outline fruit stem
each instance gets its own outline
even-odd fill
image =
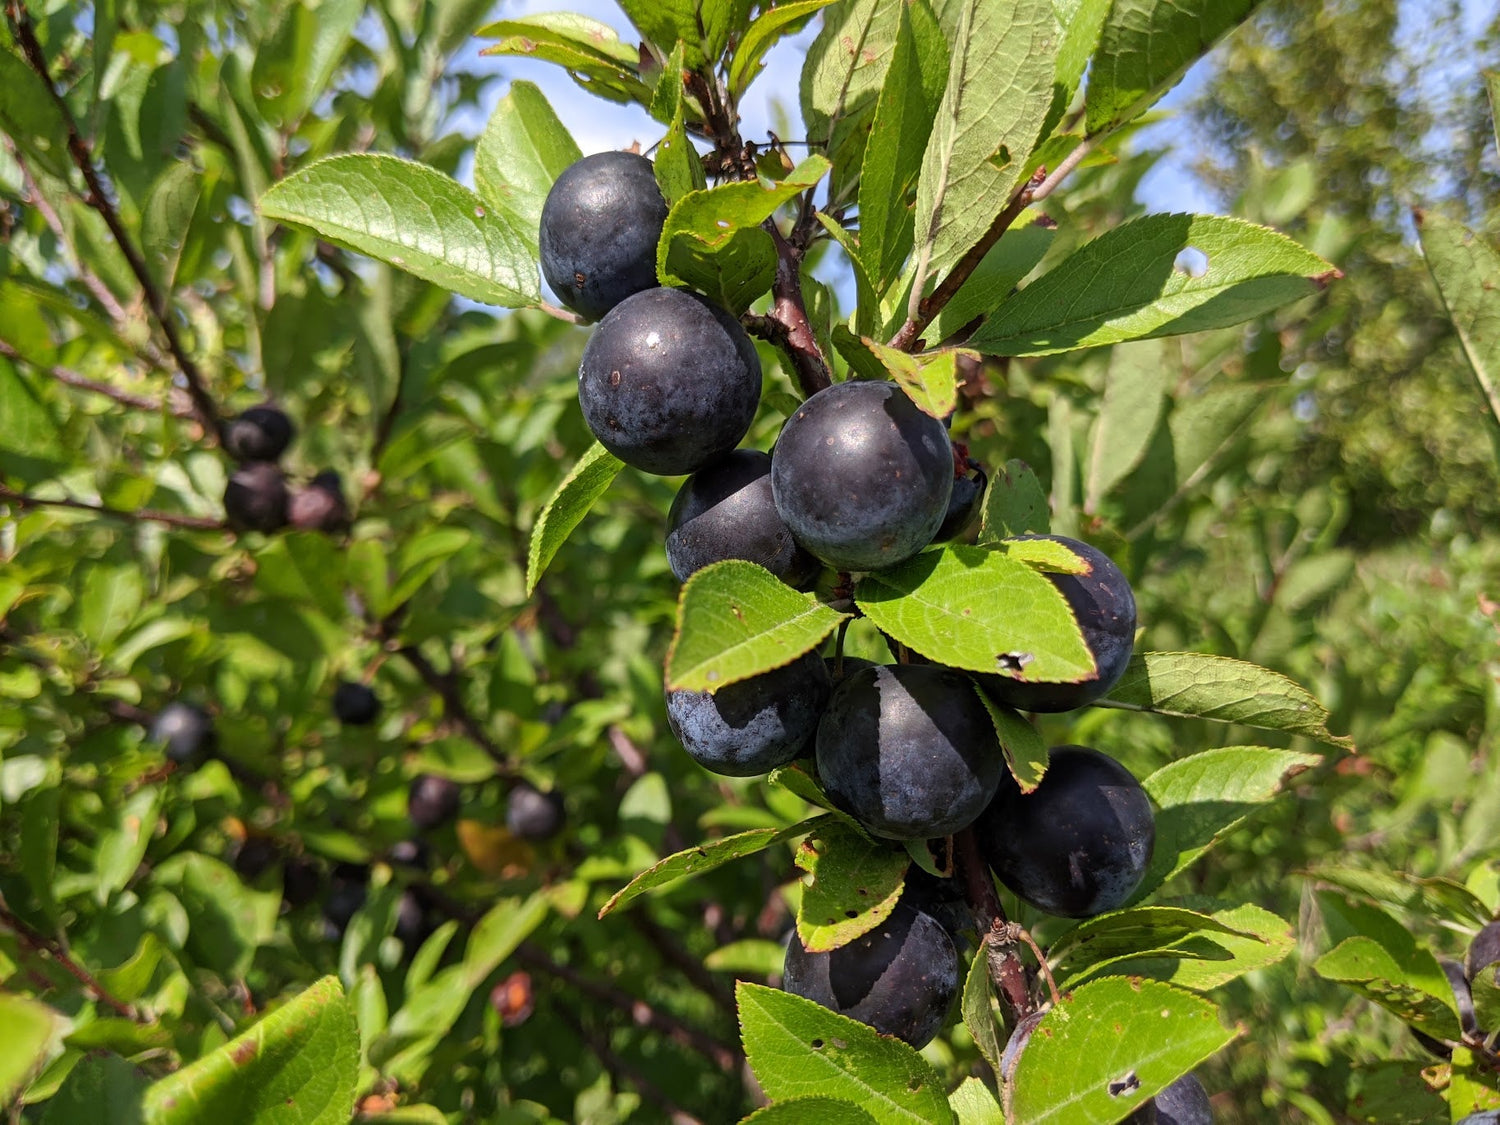
[[[953,835],[954,859],[965,888],[967,899],[990,951],[989,963],[992,979],[1006,1007],[1009,1027],[1035,1010],[1026,969],[1014,947],[1015,942],[986,865],[983,861],[973,829],[967,828]]]
[[[93,504],[71,498],[46,499],[15,491],[0,484],[0,502],[12,504],[21,509],[45,507],[57,507],[88,512],[100,516],[134,522],[155,522],[183,529],[221,531],[227,529],[222,520],[146,509],[132,511]]]

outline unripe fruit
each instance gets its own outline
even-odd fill
[[[1006,768],[990,716],[966,675],[934,665],[895,665],[866,668],[847,676],[833,693],[816,731],[817,772],[829,796],[874,834],[893,839],[923,839],[945,836],[967,826],[986,808]]]
[[[453,818],[458,811],[460,798],[460,786],[449,778],[423,773],[414,779],[408,792],[408,817],[418,829],[433,829]]]
[[[617,151],[589,155],[573,163],[557,178],[542,207],[539,236],[541,269],[548,284],[562,302],[590,320],[598,320],[629,295],[657,286],[656,252],[668,210],[655,179],[652,163],[640,155]]]
[[[565,820],[565,809],[562,795],[554,791],[543,792],[524,782],[514,785],[507,796],[506,825],[513,836],[530,841],[540,842],[553,838],[563,827]]]
[[[787,764],[803,753],[813,735],[832,688],[823,658],[813,650],[789,664],[719,689],[714,693],[680,690],[665,693],[669,726],[690,755],[704,768],[724,776],[756,776]]]
[[[579,372],[579,398],[584,417],[595,436],[609,451],[634,468],[661,475],[694,473],[710,460],[733,449],[745,435],[754,418],[761,391],[761,367],[754,347],[736,319],[699,295],[684,290],[656,288],[629,296],[604,317],[585,347]]]
[[[333,698],[333,709],[336,717],[342,724],[360,726],[374,722],[380,711],[380,702],[373,690],[367,685],[359,682],[343,681],[336,687]]]
[[[821,565],[796,543],[774,505],[770,480],[771,456],[756,450],[734,450],[703,467],[681,486],[668,514],[667,557],[675,576],[682,583],[703,566],[726,559],[742,559],[757,563],[791,586],[802,587],[814,580]]]
[[[343,495],[341,477],[336,471],[326,470],[316,475],[308,486],[293,493],[288,504],[288,521],[294,529],[330,533],[346,530],[349,523],[348,509]]]
[[[224,429],[224,444],[226,452],[238,462],[276,462],[290,445],[296,429],[287,415],[279,408],[268,402],[251,408],[226,423]]]
[[[1080,626],[1085,642],[1096,661],[1097,674],[1079,683],[1026,682],[996,674],[982,674],[976,679],[995,702],[1024,711],[1055,713],[1077,709],[1105,696],[1123,675],[1132,655],[1136,625],[1136,606],[1131,587],[1121,571],[1108,556],[1088,544],[1062,535],[1024,536],[1028,540],[1047,539],[1068,547],[1090,567],[1086,574],[1046,573],[1046,577],[1063,594]]]
[[[152,724],[149,734],[150,740],[163,744],[167,758],[180,764],[195,762],[213,752],[218,742],[212,719],[204,709],[194,705],[175,701],[166,705],[158,714]]]
[[[234,470],[227,483],[223,500],[228,522],[237,531],[274,532],[287,524],[288,495],[282,471],[270,462],[249,462]]]
[[[954,480],[953,452],[943,423],[919,410],[896,384],[889,382],[844,382],[818,392],[801,405],[784,426],[772,454],[772,487],[776,508],[798,542],[812,554],[840,571],[864,571],[888,567],[911,557],[932,541],[946,514]]]
[[[957,992],[961,978],[959,958],[947,931],[931,917],[901,900],[886,921],[858,939],[831,952],[808,953],[794,930],[784,960],[783,989],[921,1048],[936,1035]]]
[[[993,800],[975,826],[981,851],[999,879],[1019,897],[1047,913],[1067,917],[1088,917],[1121,907],[1139,886],[1152,856],[1156,825],[1148,796],[1133,775],[1115,760],[1092,748],[1070,745],[1051,748],[1047,771],[1035,791],[1025,795],[1007,772]]]

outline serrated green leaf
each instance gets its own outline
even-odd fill
[[[623,468],[625,464],[596,441],[569,472],[543,508],[532,530],[528,555],[526,591],[529,597],[558,550]]]
[[[1003,1045],[1000,1037],[1002,1028],[996,1012],[994,988],[989,969],[988,952],[990,938],[986,935],[969,966],[961,999],[961,1017],[977,1048],[995,1073],[1000,1073]]]
[[[1255,746],[1236,746],[1208,750],[1168,764],[1147,778],[1142,785],[1157,807],[1156,841],[1151,864],[1134,898],[1139,900],[1191,864],[1246,820],[1259,807],[1278,796],[1289,779],[1323,760],[1315,755]]]
[[[1046,771],[1049,753],[1048,746],[1038,730],[1017,711],[996,703],[975,684],[975,690],[990,716],[1010,772],[1023,792],[1032,792],[1040,782]]]
[[[1461,1125],[1469,1114],[1500,1109],[1500,1093],[1494,1071],[1487,1060],[1476,1057],[1476,1053],[1463,1045],[1453,1049],[1449,1088],[1445,1091],[1448,1104],[1449,1120],[1457,1125]]]
[[[464,975],[469,989],[478,988],[490,975],[545,919],[550,911],[550,904],[545,892],[537,891],[524,900],[517,898],[503,899],[490,908],[470,932],[462,963]]]
[[[921,411],[939,420],[951,414],[957,405],[957,362],[960,357],[977,357],[977,353],[962,349],[951,349],[914,355],[891,348],[866,336],[856,336],[841,325],[834,329],[834,341],[840,352],[864,378],[895,381]]]
[[[897,1039],[882,1036],[864,1024],[835,1013],[811,1001],[770,988],[739,981],[736,988],[742,1037],[749,1065],[766,1093],[773,1099],[788,1099],[813,1094],[833,1096],[859,1104],[879,1123],[938,1125],[954,1121],[939,1076],[917,1052]]]
[[[1026,170],[1026,158],[1036,143],[1050,104],[1059,36],[1050,0],[1020,0],[1000,6],[983,0],[953,0],[943,12],[945,23],[956,21],[946,87],[923,158],[917,193],[915,227],[920,280],[942,275],[981,239],[1005,206]]]
[[[684,63],[684,45],[679,42],[665,65],[653,105],[653,113],[663,117],[668,126],[667,133],[658,145],[653,165],[654,175],[664,198],[669,206],[693,192],[706,190],[707,183],[702,160],[690,141],[687,130],[687,110],[682,78]]]
[[[150,1087],[145,1096],[145,1125],[191,1125],[207,1121],[251,1121],[259,1125],[345,1125],[353,1111],[359,1052],[359,1037],[352,1010],[336,977],[325,977],[228,1043]]]
[[[1050,530],[1050,507],[1047,495],[1035,473],[1025,462],[1013,458],[991,476],[984,499],[978,540],[980,544],[996,543],[1005,538],[1027,534],[1048,534]]]
[[[895,47],[879,93],[862,164],[857,198],[861,233],[860,247],[863,263],[878,295],[883,298],[898,276],[913,244],[915,216],[909,202],[922,167],[922,156],[948,80],[948,47],[937,19],[926,0],[918,0],[901,8]]]
[[[62,1037],[69,1025],[67,1018],[44,1004],[24,997],[0,993],[0,1103],[9,1104],[39,1072],[59,1046]]]
[[[40,401],[9,359],[0,356],[0,449],[21,457],[51,459],[61,457],[63,453],[61,435],[49,409]]]
[[[547,12],[534,15],[522,20],[502,20],[485,26],[476,33],[477,37],[498,39],[496,45],[482,49],[481,55],[512,55],[539,59],[561,66],[580,87],[599,97],[621,103],[634,101],[644,106],[650,106],[651,90],[638,76],[639,55],[636,46],[622,42],[613,27],[588,17],[565,12]]]
[[[190,161],[169,163],[152,185],[143,207],[141,239],[143,253],[160,287],[169,293],[174,287],[176,271],[201,194],[202,182],[198,171]]]
[[[1500,147],[1500,71],[1494,70],[1487,70],[1482,72],[1486,85],[1492,120],[1492,127],[1494,131],[1498,147]]]
[[[1020,678],[1049,682],[1075,682],[1095,674],[1095,664],[1066,601],[1045,575],[1002,552],[978,547],[951,546],[922,554],[896,567],[864,576],[856,587],[857,604],[876,626],[925,657],[949,667],[978,672],[1023,673]]]
[[[1489,411],[1492,437],[1500,423],[1500,294],[1500,254],[1492,243],[1440,214],[1417,212],[1417,223],[1424,259],[1446,307],[1471,370]]]
[[[852,616],[821,603],[814,594],[794,591],[759,565],[743,560],[727,560],[699,569],[684,586],[679,599],[676,628],[666,662],[667,690],[712,691],[785,665],[818,645],[840,622]]]
[[[970,1076],[961,1083],[948,1098],[959,1125],[1005,1125],[1003,1113],[991,1090],[978,1078]]]
[[[416,594],[443,565],[473,540],[472,534],[463,527],[430,527],[404,544],[398,554],[395,570],[396,578],[390,597],[394,605],[400,605]]]
[[[1013,1120],[1031,1125],[1110,1125],[1229,1043],[1235,1034],[1221,1025],[1215,1004],[1155,981],[1108,978],[1076,988],[1041,1019],[1022,1052],[1007,1088],[1007,1107]]]
[[[876,1120],[850,1100],[814,1095],[783,1100],[757,1110],[741,1120],[741,1125],[802,1125],[815,1120],[821,1125],[869,1125]]]
[[[376,258],[472,300],[505,307],[524,307],[541,301],[536,265],[528,239],[508,216],[496,213],[476,194],[432,167],[391,156],[347,153],[317,161],[273,185],[259,200],[259,211],[264,217],[308,228],[326,240]]]
[[[841,947],[874,929],[890,916],[901,895],[909,859],[905,852],[871,839],[835,823],[803,841],[796,852],[796,864],[811,876],[802,893],[796,919],[797,934],[808,952],[825,952]]]
[[[271,122],[294,126],[323,94],[338,65],[345,59],[347,48],[364,6],[361,0],[324,0],[316,5],[297,3],[284,8],[275,27],[261,41],[251,70],[250,83],[259,104]]]
[[[1162,949],[1193,934],[1253,936],[1250,932],[1239,931],[1209,914],[1179,906],[1151,905],[1115,911],[1086,920],[1056,939],[1047,950],[1056,972],[1081,953],[1090,964],[1124,955]]]
[[[677,879],[699,874],[781,843],[807,834],[830,822],[830,817],[820,814],[784,829],[755,829],[695,846],[665,858],[637,876],[605,903],[597,915],[601,919],[647,892]]]
[[[547,195],[558,176],[581,157],[581,151],[538,87],[527,81],[515,80],[495,108],[475,147],[473,172],[476,189],[487,205],[511,217],[514,231],[525,240],[531,253],[536,254],[541,213]]]
[[[70,158],[66,147],[67,125],[45,86],[27,63],[9,48],[0,48],[0,130],[13,140],[25,155],[36,161],[38,165],[65,183],[70,179]]]
[[[271,540],[256,556],[255,583],[258,589],[273,596],[315,606],[332,620],[339,621],[345,616],[344,592],[346,584],[346,556],[325,534],[310,532],[295,532]]]
[[[768,783],[785,789],[809,803],[828,812],[846,827],[869,839],[874,839],[851,815],[836,806],[817,780],[806,772],[800,765],[795,763],[772,770],[767,776]]]
[[[1397,944],[1361,934],[1346,939],[1311,966],[1322,978],[1345,985],[1409,1023],[1438,1038],[1457,1039],[1462,1037],[1451,987],[1435,956],[1426,948],[1411,940]]]
[[[1021,213],[1011,228],[985,256],[972,274],[923,333],[929,341],[948,341],[978,317],[989,314],[1006,300],[1017,285],[1036,267],[1050,247],[1055,236],[1056,224],[1037,211],[1028,210]]]
[[[1111,354],[1104,395],[1090,438],[1090,452],[1084,485],[1085,511],[1096,511],[1100,501],[1142,461],[1167,403],[1167,394],[1174,382],[1175,370],[1164,343],[1153,339],[1116,345]]]
[[[1078,554],[1063,543],[1055,539],[1035,537],[1008,537],[993,544],[993,549],[1003,552],[1009,557],[1026,563],[1043,572],[1074,575],[1090,573],[1090,565]]]
[[[1115,0],[1100,34],[1089,77],[1086,118],[1087,133],[1097,134],[1113,128],[1142,113],[1181,79],[1191,64],[1249,15],[1260,0]]]
[[[143,1099],[147,1081],[143,1073],[125,1059],[117,1056],[90,1054],[81,1059],[71,1071],[56,1094],[46,1102],[42,1125],[140,1125]]]
[[[1232,658],[1194,653],[1148,653],[1135,653],[1123,677],[1099,705],[1182,717],[1199,718],[1297,734],[1346,750],[1354,748],[1349,738],[1332,734],[1326,727],[1329,714],[1308,691],[1281,674]]]
[[[78,602],[78,629],[97,648],[104,649],[128,627],[140,609],[145,590],[144,578],[138,566],[132,562],[113,565],[101,561],[80,568],[78,580],[81,591]]]
[[[834,2],[834,0],[795,0],[770,7],[761,12],[743,33],[731,59],[728,74],[729,89],[736,98],[740,97],[763,69],[761,62],[767,52],[783,37],[797,32],[814,13]]]
[[[1419,918],[1445,919],[1457,928],[1481,927],[1493,920],[1493,913],[1481,899],[1461,883],[1441,877],[1424,877],[1405,871],[1391,872],[1332,864],[1320,864],[1310,869],[1309,874],[1321,882],[1328,883],[1381,904],[1395,907]]]
[[[1161,213],[1127,222],[1094,239],[1003,304],[965,343],[989,355],[1043,355],[1137,339],[1183,334],[1236,325],[1316,292],[1336,271],[1331,264],[1277,232],[1236,218]],[[1194,247],[1208,264],[1178,260],[1182,251]]]

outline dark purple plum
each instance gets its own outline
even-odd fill
[[[994,701],[1021,711],[1057,713],[1077,709],[1103,697],[1122,677],[1132,655],[1136,625],[1136,606],[1131,587],[1121,571],[1107,555],[1088,544],[1062,535],[1020,537],[1024,539],[1048,539],[1068,547],[1090,567],[1087,573],[1076,575],[1048,573],[1047,577],[1063,595],[1075,615],[1097,667],[1096,675],[1078,683],[1027,682],[995,674],[982,674],[976,678]]]
[[[873,661],[865,658],[844,655],[841,663],[834,657],[825,657],[825,664],[830,678],[835,686],[859,670],[865,668],[871,668],[879,666]]]
[[[234,853],[232,864],[235,871],[243,879],[250,881],[256,880],[276,863],[279,854],[276,842],[271,836],[255,835],[248,837],[239,844]]]
[[[180,764],[189,764],[200,760],[213,752],[217,744],[217,737],[212,719],[204,709],[192,704],[175,701],[166,705],[156,716],[150,728],[149,736],[152,741],[162,744],[168,758]]]
[[[283,474],[274,463],[257,461],[245,463],[233,471],[227,483],[223,502],[229,524],[238,531],[274,532],[287,524],[288,494]]]
[[[374,722],[380,712],[380,702],[373,689],[363,683],[351,681],[341,681],[333,694],[333,711],[341,724],[363,726]]]
[[[832,689],[824,659],[813,651],[784,666],[722,688],[714,693],[679,690],[665,693],[669,726],[692,758],[709,771],[728,776],[756,776],[786,764],[802,754],[813,736]]]
[[[429,923],[426,909],[415,891],[408,889],[402,892],[397,904],[393,934],[402,944],[409,953],[415,951],[431,932],[432,927]]]
[[[1176,1080],[1126,1119],[1124,1125],[1211,1125],[1213,1116],[1211,1104],[1207,1092],[1195,1075],[1189,1074]]]
[[[598,320],[629,295],[657,286],[656,251],[668,210],[655,178],[652,162],[638,154],[615,151],[585,156],[568,167],[553,184],[544,203],[540,221],[539,240],[542,274],[560,300],[589,320]]]
[[[770,479],[771,457],[757,450],[735,450],[709,463],[689,478],[679,490],[668,514],[667,557],[675,576],[683,583],[700,568],[724,559],[742,559],[760,564],[788,584],[800,589],[815,579],[822,565],[798,545],[778,513],[773,500]]]
[[[987,481],[986,475],[976,466],[971,474],[955,478],[944,520],[934,536],[934,542],[944,542],[957,539],[969,529],[979,514]]]
[[[579,372],[579,399],[586,422],[601,443],[624,462],[651,474],[676,475],[696,472],[714,458],[733,449],[745,435],[754,418],[761,391],[761,368],[755,349],[737,320],[696,293],[659,287],[629,296],[603,318],[585,348]]]
[[[408,794],[408,818],[419,829],[433,829],[452,819],[458,811],[460,799],[460,786],[449,778],[431,774],[420,774],[412,781]]]
[[[946,930],[930,916],[902,900],[884,923],[852,942],[830,952],[807,952],[794,930],[784,960],[783,987],[786,992],[811,1000],[920,1049],[937,1034],[959,989],[961,970],[957,952]]]
[[[345,530],[349,524],[349,513],[342,489],[341,477],[336,471],[326,470],[316,475],[308,486],[291,494],[288,505],[288,522],[294,529],[330,533]]]
[[[561,830],[565,821],[565,809],[562,795],[556,791],[544,792],[525,782],[519,782],[507,794],[506,825],[510,832],[518,838],[538,842],[554,838]]]
[[[840,571],[867,571],[891,566],[912,556],[932,541],[946,515],[954,480],[953,450],[942,422],[920,411],[896,384],[888,382],[844,382],[817,392],[803,403],[784,425],[772,454],[771,484],[776,508],[798,542],[812,554]]]
[[[1135,777],[1114,759],[1088,746],[1065,745],[1051,748],[1046,774],[1034,792],[1024,794],[1007,770],[994,799],[975,825],[981,851],[998,878],[1021,899],[1048,913],[1068,917],[1090,917],[1122,906],[1139,886],[1151,858],[1155,839],[1155,821],[1149,798]]]
[[[833,692],[816,732],[817,771],[828,796],[874,834],[891,839],[924,839],[944,836],[968,826],[983,811],[995,793],[1005,767],[991,719],[967,675],[936,665],[892,665],[865,668],[847,676]]]
[[[265,403],[248,409],[224,425],[224,444],[226,452],[238,462],[276,462],[289,446],[295,433],[295,427],[284,411],[270,403]]]
[[[394,865],[425,870],[431,866],[431,849],[425,841],[418,839],[406,839],[398,842],[391,846],[386,855],[388,862]]]
[[[330,880],[323,910],[324,920],[335,934],[341,935],[355,914],[366,902],[368,890],[368,870],[356,864],[340,863],[335,868]]]
[[[1478,1112],[1465,1116],[1457,1125],[1500,1125],[1500,1110],[1487,1110]]]

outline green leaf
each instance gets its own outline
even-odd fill
[[[816,219],[843,250],[847,258],[855,283],[857,323],[862,331],[873,331],[879,320],[879,306],[871,280],[865,270],[860,252],[859,240],[824,211],[818,210],[815,214]],[[835,343],[844,332],[853,335],[846,327],[838,326],[834,331]]]
[[[763,69],[761,62],[767,52],[783,37],[797,32],[814,13],[834,2],[834,0],[795,0],[767,8],[759,14],[742,35],[731,59],[728,74],[728,84],[732,94],[738,99]]]
[[[674,44],[682,43],[688,65],[697,68],[705,63],[704,35],[699,22],[699,3],[695,0],[619,0],[619,6],[645,39],[665,52],[673,49]]]
[[[986,934],[976,955],[971,959],[961,999],[961,1011],[962,1019],[976,1046],[994,1072],[1000,1073],[1003,1045],[1000,1040],[1001,1026],[996,1012],[994,988],[989,969],[989,938]]]
[[[974,272],[963,284],[925,331],[925,338],[932,341],[946,341],[955,336],[976,318],[990,313],[1008,298],[1014,288],[1037,266],[1054,240],[1056,224],[1036,211],[1028,210],[1021,214],[1011,228],[985,256]]]
[[[1348,938],[1315,962],[1312,969],[1325,979],[1345,985],[1431,1036],[1448,1039],[1462,1038],[1451,987],[1434,954],[1407,935],[1404,940],[1381,940],[1371,936],[1359,935]]]
[[[344,600],[346,581],[346,555],[324,534],[312,532],[295,532],[273,539],[257,554],[255,581],[257,588],[270,595],[315,606],[333,621],[341,621],[347,612]]]
[[[1027,534],[1048,534],[1050,530],[1050,507],[1047,495],[1034,471],[1023,461],[1012,459],[990,478],[983,504],[979,542],[983,544],[996,543],[1005,538]]]
[[[1193,934],[1254,936],[1235,929],[1209,914],[1179,906],[1153,905],[1115,911],[1086,920],[1056,939],[1047,949],[1056,973],[1062,967],[1067,967],[1082,954],[1085,961],[1091,964],[1116,958],[1122,954],[1137,954],[1169,946]]]
[[[537,891],[524,900],[516,898],[500,899],[473,927],[464,952],[463,965],[464,976],[470,990],[479,987],[490,975],[546,918],[551,908],[545,891]]]
[[[957,21],[946,87],[925,152],[917,191],[915,223],[919,289],[924,280],[944,273],[981,239],[1003,209],[1026,170],[1026,158],[1036,143],[1051,100],[1058,36],[1050,0],[1018,0],[1001,6],[984,0],[954,0],[944,12],[945,22]]]
[[[970,1076],[963,1081],[948,1098],[959,1125],[1005,1125],[1003,1113],[993,1093],[980,1079]]]
[[[105,649],[134,619],[140,608],[145,591],[144,578],[138,565],[132,562],[116,565],[101,562],[82,566],[79,571],[78,580],[81,591],[78,604],[78,629],[98,649]]]
[[[526,593],[530,596],[558,550],[623,468],[624,464],[596,441],[572,468],[543,508],[532,530],[528,555]]]
[[[473,535],[462,527],[429,527],[402,546],[397,559],[395,583],[390,596],[393,608],[402,604],[417,593],[445,563],[473,541]]]
[[[1160,213],[1127,222],[1092,240],[1002,305],[965,343],[988,354],[1013,356],[1049,354],[1136,339],[1183,334],[1238,324],[1311,294],[1337,273],[1332,265],[1276,231],[1234,218]],[[1181,252],[1194,247],[1207,259],[1206,268],[1179,258]]]
[[[1056,124],[1072,101],[1099,41],[1104,21],[1114,0],[1053,0],[1053,5],[1063,34],[1057,53],[1054,81],[1053,101],[1049,115],[1049,124]]]
[[[130,1063],[119,1056],[90,1054],[81,1059],[68,1075],[56,1095],[47,1101],[41,1125],[140,1125],[144,1092],[147,1086],[146,1078]]]
[[[954,1121],[939,1076],[915,1050],[898,1040],[882,1036],[864,1024],[835,1013],[811,1001],[759,985],[739,981],[736,988],[743,1043],[751,1070],[771,1099],[787,1099],[813,1094],[838,1097],[862,1106],[879,1123],[945,1123]]]
[[[248,970],[258,948],[272,940],[282,896],[275,891],[256,891],[246,886],[226,863],[209,856],[191,852],[179,852],[155,868],[154,881],[171,889],[181,903],[188,921],[187,950],[199,964],[225,974],[240,975]]]
[[[1326,726],[1329,714],[1312,695],[1289,678],[1250,663],[1226,657],[1192,653],[1136,653],[1119,683],[1099,705],[1183,717],[1198,718],[1296,734],[1342,749],[1353,750],[1351,739],[1330,733]]]
[[[636,47],[622,42],[613,28],[589,17],[561,12],[540,13],[523,20],[501,20],[483,27],[476,33],[479,37],[498,39],[496,44],[481,51],[481,55],[512,55],[538,59],[562,66],[578,85],[594,95],[616,102],[637,102],[645,107],[651,104],[651,90],[638,76],[639,55]]]
[[[1257,5],[1260,0],[1115,0],[1103,27],[1088,78],[1086,129],[1091,136],[1109,130],[1139,115],[1179,81],[1190,65],[1209,50],[1218,39],[1241,23]]]
[[[902,6],[895,48],[877,100],[869,138],[865,148],[857,198],[861,233],[860,247],[863,263],[878,295],[883,297],[897,278],[913,244],[915,217],[909,202],[922,167],[922,155],[948,79],[948,48],[942,29],[926,0]]]
[[[957,361],[961,356],[977,358],[977,354],[963,349],[951,349],[914,355],[887,346],[866,336],[856,336],[842,326],[835,326],[834,342],[854,370],[867,379],[896,381],[921,411],[939,419],[947,417],[957,406]]]
[[[605,903],[597,915],[601,919],[615,910],[623,907],[641,895],[678,879],[702,873],[775,845],[807,834],[829,823],[829,817],[820,814],[783,829],[765,828],[751,830],[700,844],[665,858],[637,876]]]
[[[1445,921],[1459,929],[1482,927],[1493,920],[1493,913],[1481,899],[1461,883],[1442,877],[1424,877],[1405,871],[1385,871],[1332,864],[1319,864],[1308,871],[1312,877],[1378,903],[1403,910],[1416,919]]]
[[[364,10],[363,0],[322,0],[318,4],[296,3],[282,9],[282,18],[259,45],[251,72],[251,87],[269,121],[294,126],[323,95],[337,67],[344,60],[355,26]]]
[[[1156,840],[1151,864],[1135,897],[1137,901],[1186,868],[1238,827],[1260,806],[1279,796],[1288,780],[1322,761],[1319,756],[1255,746],[1237,746],[1207,750],[1168,764],[1147,778],[1142,785],[1158,808],[1156,819]]]
[[[907,854],[883,842],[878,843],[839,824],[832,824],[802,842],[796,853],[796,864],[811,876],[801,895],[796,922],[797,933],[804,947],[811,952],[825,952],[841,947],[873,930],[890,916],[900,898],[909,861]]]
[[[1492,127],[1495,133],[1497,144],[1500,148],[1500,70],[1487,70],[1482,72],[1486,85],[1492,120]]]
[[[1416,212],[1417,224],[1425,261],[1451,318],[1468,363],[1489,411],[1492,428],[1500,425],[1500,294],[1500,254],[1491,242],[1437,213]]]
[[[653,165],[654,175],[664,198],[669,206],[693,192],[706,190],[707,182],[702,160],[690,141],[687,130],[687,108],[682,77],[684,66],[684,45],[679,42],[665,66],[652,109],[668,124],[667,134],[658,145]]]
[[[190,161],[170,163],[152,185],[143,207],[141,238],[143,252],[160,287],[169,293],[174,286],[177,267],[186,242],[202,189],[200,174]]]
[[[0,356],[0,449],[10,454],[51,460],[63,456],[62,439],[56,423],[49,410],[37,397],[9,359]],[[7,475],[0,469],[0,477]]]
[[[741,1120],[741,1125],[803,1125],[810,1121],[817,1121],[821,1125],[872,1125],[876,1120],[852,1101],[822,1096],[806,1096],[779,1101],[756,1111]]]
[[[262,1125],[345,1125],[353,1112],[360,1043],[352,1009],[336,977],[325,977],[228,1043],[152,1086],[146,1093],[145,1125],[192,1125],[207,1121],[247,1121]]]
[[[9,1104],[41,1070],[60,1045],[62,1037],[69,1025],[67,1018],[42,1003],[22,997],[0,992],[0,1104]]]
[[[676,201],[669,212],[657,250],[657,271],[664,284],[682,284],[705,292],[738,314],[752,299],[769,288],[776,257],[769,235],[758,228],[783,204],[819,183],[830,166],[826,158],[814,153],[796,167],[783,181],[768,187],[758,181],[730,183],[689,193]]]
[[[1066,601],[1045,575],[1002,552],[978,547],[953,546],[926,552],[898,566],[863,577],[856,587],[856,603],[877,627],[936,663],[970,671],[1000,673],[1019,668],[1024,679],[1048,682],[1075,682],[1095,674],[1095,664]]]
[[[386,155],[344,154],[317,161],[272,186],[258,202],[262,216],[310,229],[324,239],[381,260],[472,300],[505,307],[523,307],[540,302],[540,292],[530,240],[507,215],[494,213],[479,196],[432,167]]]
[[[536,254],[542,206],[556,178],[583,154],[538,87],[527,81],[513,80],[505,97],[498,102],[475,148],[473,173],[476,189],[486,204],[509,217],[514,231],[525,240],[530,253]]]
[[[136,874],[156,827],[163,795],[157,786],[144,786],[127,797],[112,809],[108,824],[100,834],[97,850],[97,881],[95,890],[98,901],[104,904],[112,893],[125,887]]]
[[[1085,511],[1096,511],[1100,501],[1140,463],[1147,451],[1167,403],[1167,395],[1175,380],[1175,369],[1164,343],[1154,340],[1119,344],[1111,353],[1103,399],[1091,433],[1089,460],[1084,484]]]
[[[1044,1016],[1029,1038],[1007,1086],[1007,1106],[1013,1119],[1033,1125],[1110,1125],[1229,1043],[1235,1034],[1221,1025],[1215,1004],[1155,981],[1108,978],[1076,988]]]
[[[1023,792],[1032,792],[1040,782],[1047,768],[1049,753],[1047,744],[1038,730],[1018,712],[996,703],[975,684],[975,690],[990,716],[1009,770]]]
[[[823,605],[813,593],[799,593],[758,565],[744,560],[725,560],[698,570],[684,586],[679,599],[676,628],[666,662],[666,686],[668,690],[712,691],[785,665],[818,645],[840,622],[852,616]]]
[[[65,182],[71,179],[71,163],[66,146],[67,124],[44,84],[26,62],[11,50],[0,46],[0,130],[14,141],[23,153],[52,175]]]

